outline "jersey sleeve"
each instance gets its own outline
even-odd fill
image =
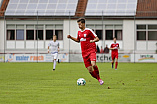
[[[110,48],[113,48],[113,45],[111,43]]]
[[[50,47],[51,46],[51,42],[49,42],[48,46]]]
[[[97,36],[92,29],[88,29],[90,30],[91,37],[93,38],[97,37]]]
[[[77,40],[81,41],[80,40],[79,35],[79,31],[78,30],[77,36]]]

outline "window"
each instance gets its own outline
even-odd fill
[[[24,40],[24,30],[16,30],[16,40]]]
[[[106,30],[106,40],[112,40],[113,38],[113,30]]]
[[[137,40],[146,40],[146,31],[137,31]]]
[[[157,25],[148,25],[148,29],[157,29]]]
[[[137,40],[157,40],[157,25],[153,24],[149,25],[137,25]],[[142,31],[142,29],[143,29],[143,30]],[[147,37],[149,38],[146,38]]]
[[[103,31],[101,30],[96,30],[96,34],[100,40],[103,40]]]
[[[15,30],[7,30],[7,40],[15,40]]]
[[[46,30],[46,40],[52,40],[53,36],[53,30]]]
[[[146,29],[146,25],[137,25],[137,29]]]
[[[57,35],[57,39],[59,40],[63,40],[63,30],[55,30],[55,35]]]
[[[148,34],[148,40],[157,40],[157,31],[149,31]]]
[[[115,30],[115,36],[117,39],[118,40],[122,40],[122,30]]]
[[[26,39],[29,40],[34,40],[34,30],[26,30]]]
[[[36,41],[38,37],[38,40],[43,40],[43,30],[36,30]]]
[[[148,26],[144,25],[137,25],[137,40],[146,40],[146,27]]]

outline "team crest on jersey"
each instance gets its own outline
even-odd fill
[[[86,34],[84,34],[84,37],[86,37]]]

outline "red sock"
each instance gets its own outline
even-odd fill
[[[97,80],[97,75],[94,70],[92,73],[90,73],[92,77],[96,78]]]
[[[98,81],[100,79],[99,72],[97,65],[94,67],[93,66],[94,70],[95,74],[96,73]]]
[[[114,62],[112,62],[112,67],[114,64]]]
[[[115,69],[117,69],[118,63],[117,61],[115,64]]]

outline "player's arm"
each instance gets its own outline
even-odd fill
[[[109,48],[110,50],[119,49],[121,49],[119,47],[115,47],[113,48]]]
[[[48,47],[48,54],[49,52],[49,45]]]
[[[120,49],[119,44],[118,45],[117,49]]]
[[[113,50],[116,49],[112,47],[112,43],[109,49],[109,50]]]
[[[95,40],[90,40],[90,43],[97,42],[99,41],[99,38],[97,36],[93,39]]]
[[[58,53],[59,51],[59,45],[58,47]]]
[[[59,44],[59,42],[57,46],[58,46],[58,53],[60,51]]]
[[[116,48],[109,48],[109,50],[114,50]]]
[[[81,42],[76,38],[72,37],[71,35],[67,35],[67,38],[71,39],[76,42]]]
[[[114,49],[120,49],[118,44],[118,47],[114,47]]]

